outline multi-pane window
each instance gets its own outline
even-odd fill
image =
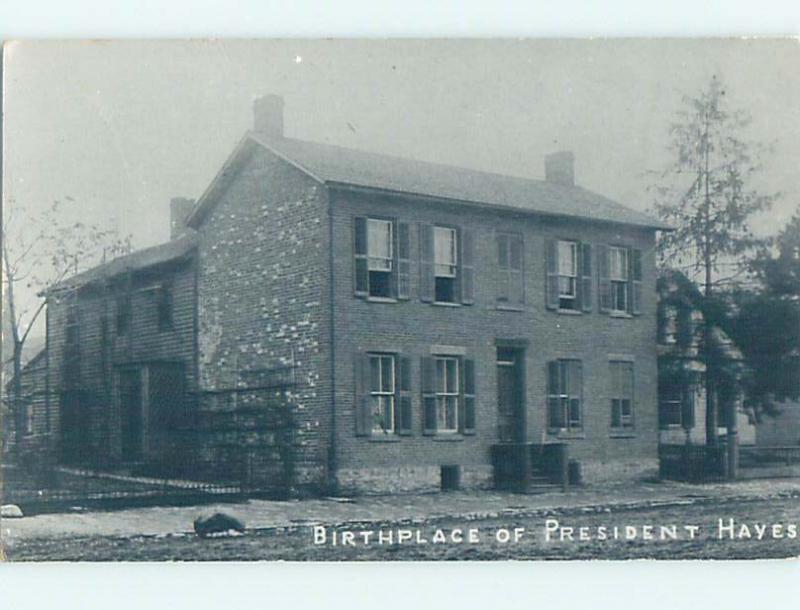
[[[372,421],[371,432],[389,434],[395,432],[395,359],[394,355],[378,354],[370,354],[369,358],[370,376],[370,396]]]
[[[507,305],[519,305],[524,304],[522,238],[520,234],[497,233],[498,266],[497,287],[497,303]]]
[[[578,430],[582,428],[582,363],[578,360],[563,359],[548,362],[548,428],[558,430]]]
[[[680,391],[668,394],[662,397],[659,403],[659,411],[662,428],[677,427],[681,427],[683,423],[683,398],[682,394]]]
[[[34,431],[34,409],[32,404],[27,402],[22,405],[22,407],[24,410],[24,435],[32,435]]]
[[[436,366],[436,396],[437,432],[456,432],[458,428],[458,415],[460,390],[459,375],[459,359],[454,357],[439,357],[435,358]]]
[[[678,323],[678,312],[676,307],[670,305],[664,307],[663,330],[663,343],[671,345],[677,343]]]
[[[578,272],[577,243],[569,241],[558,241],[558,275],[559,309],[576,309]]]
[[[369,295],[375,297],[393,297],[392,282],[392,275],[394,264],[393,222],[389,220],[369,218],[367,222],[367,264],[369,276]]]
[[[456,229],[447,227],[434,226],[434,264],[435,286],[435,301],[440,302],[453,302],[457,301],[456,286],[456,281],[458,265],[457,249],[458,249]]]
[[[633,410],[634,405],[633,386],[633,363],[626,361],[610,361],[611,394],[611,427],[617,429],[632,429],[634,425]]]
[[[629,288],[629,250],[625,248],[613,246],[609,248],[609,275],[611,286],[611,310],[619,312],[627,312],[629,308],[628,300],[629,296],[628,292]]]

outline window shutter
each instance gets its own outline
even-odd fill
[[[425,224],[421,224],[419,228],[420,248],[420,300],[427,302],[433,302],[435,289],[434,254],[434,229],[433,225]]]
[[[546,285],[545,289],[546,297],[546,307],[549,309],[558,309],[559,303],[559,287],[558,283],[559,279],[558,272],[559,267],[558,254],[558,244],[557,240],[546,240]]]
[[[395,250],[396,254],[396,278],[397,282],[396,297],[401,300],[406,300],[410,298],[410,282],[411,260],[410,237],[410,228],[409,223],[397,222],[396,240],[397,242]]]
[[[423,434],[435,434],[437,426],[436,407],[436,363],[434,358],[429,356],[423,356],[421,360],[421,381],[423,408]]]
[[[547,424],[549,428],[565,428],[565,422],[563,419],[563,412],[560,407],[560,399],[558,395],[560,394],[559,362],[556,360],[547,362],[547,393],[548,397],[547,414],[548,423]]]
[[[369,290],[369,285],[367,237],[367,221],[366,217],[355,217],[353,231],[354,238],[353,242],[354,260],[354,292],[357,297],[364,297],[368,296]]]
[[[496,287],[496,301],[502,303],[511,302],[510,293],[511,289],[510,282],[511,276],[509,254],[509,236],[505,234],[496,234],[497,262]]]
[[[611,309],[611,294],[610,263],[609,259],[610,253],[608,245],[596,245],[595,250],[597,259],[598,281],[599,311],[608,313]]]
[[[682,426],[686,429],[690,429],[695,427],[695,416],[694,393],[692,387],[683,389],[681,402],[682,410]]]
[[[582,312],[592,312],[592,246],[588,243],[580,243],[580,299]]]
[[[512,235],[509,239],[509,282],[510,288],[509,301],[513,304],[518,305],[522,305],[524,301],[523,264],[523,242],[521,236],[517,235]]]
[[[460,429],[463,434],[475,434],[475,363],[474,359],[468,358],[463,358],[462,363],[463,368],[462,381],[463,409],[461,410],[460,421]]]
[[[400,357],[398,361],[399,370],[398,375],[399,382],[397,396],[397,403],[395,428],[400,435],[409,435],[413,433],[412,424],[411,372],[411,365],[410,358],[406,357]]]
[[[475,278],[474,257],[474,239],[472,231],[467,229],[463,229],[458,232],[461,247],[460,274],[461,302],[468,305],[474,303],[474,284]]]
[[[368,354],[357,353],[355,357],[355,396],[354,409],[356,428],[356,434],[360,436],[365,436],[371,434],[372,428],[372,423],[370,399],[370,363]]]
[[[630,273],[629,273],[631,288],[631,313],[634,315],[641,315],[642,283],[641,250],[637,249],[631,249],[629,258],[630,262]]]

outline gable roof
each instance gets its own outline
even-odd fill
[[[638,226],[651,229],[670,230],[668,225],[646,214],[629,208],[610,199],[581,187],[457,167],[368,152],[326,144],[266,135],[258,132],[248,132],[200,200],[186,223],[196,227],[214,203],[219,183],[234,174],[232,167],[239,155],[253,144],[263,147],[296,167],[320,183],[334,186],[357,187],[495,207],[554,216],[580,218]]]
[[[104,264],[98,265],[88,270],[72,276],[49,288],[47,292],[73,288],[91,283],[100,280],[106,280],[126,272],[140,270],[182,258],[196,247],[196,237],[193,231],[168,242],[139,250],[123,256],[118,257]]]

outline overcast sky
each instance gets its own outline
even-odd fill
[[[649,207],[646,171],[666,166],[667,126],[680,106],[682,95],[696,93],[716,75],[725,81],[730,102],[754,115],[750,137],[775,144],[759,185],[785,194],[772,213],[756,224],[763,233],[779,230],[800,203],[800,88],[797,41],[467,41],[285,41],[139,42],[22,42],[7,46],[4,63],[4,200],[28,211],[40,209],[56,199],[73,198],[74,217],[115,227],[123,234],[132,234],[136,248],[168,239],[168,201],[173,196],[199,197],[252,121],[252,99],[267,92],[284,95],[287,136],[485,170],[541,178],[545,153],[567,148],[576,154],[576,182],[639,210]]]

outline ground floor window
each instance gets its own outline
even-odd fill
[[[386,354],[369,354],[370,368],[370,392],[372,423],[372,432],[388,434],[394,432],[395,410],[395,356]]]
[[[436,397],[437,419],[437,430],[441,432],[456,432],[458,428],[458,420],[459,398],[460,391],[458,358],[452,357],[436,357],[436,372],[437,384]]]
[[[582,430],[582,365],[581,360],[561,359],[548,362],[548,428],[552,430]]]
[[[629,430],[634,428],[633,409],[634,405],[633,384],[633,363],[625,361],[611,361],[610,366],[611,394],[611,428],[616,429]]]

